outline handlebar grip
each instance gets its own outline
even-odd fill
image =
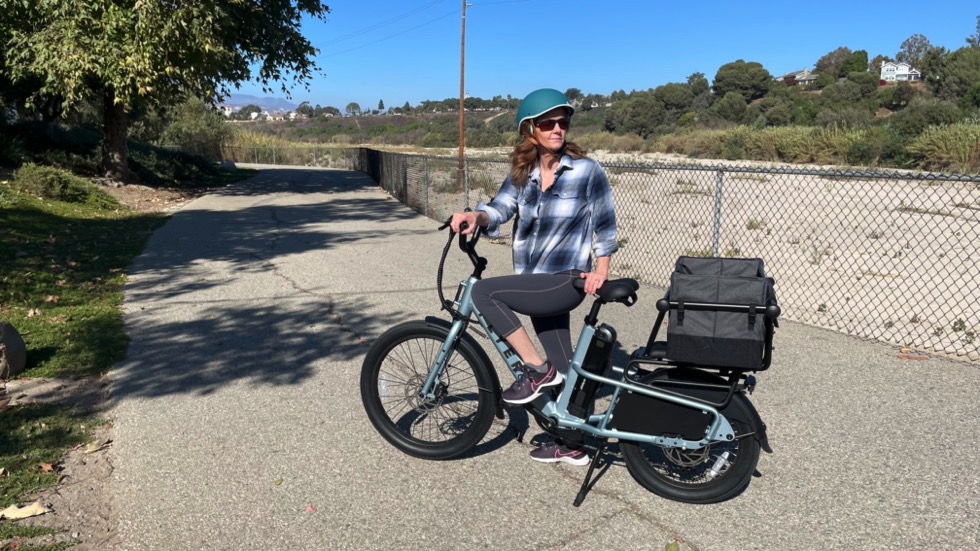
[[[769,318],[774,320],[778,318],[781,313],[781,308],[777,305],[770,305],[766,307],[766,311],[765,315]]]

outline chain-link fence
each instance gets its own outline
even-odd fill
[[[980,177],[888,171],[858,171],[762,167],[718,163],[712,164],[604,164],[615,198],[621,247],[612,262],[613,274],[665,288],[677,256],[761,257],[774,278],[784,317],[857,336],[950,355],[976,363],[980,356]],[[232,160],[286,164],[282,159],[305,159],[291,164],[328,166],[363,171],[397,199],[421,213],[438,220],[492,197],[510,168],[507,161],[467,159],[463,186],[457,183],[458,159],[389,153],[362,148],[312,149],[289,152],[249,151],[227,156]]]

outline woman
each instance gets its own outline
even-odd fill
[[[554,89],[540,89],[529,94],[520,104],[516,119],[521,140],[511,154],[511,171],[493,201],[479,204],[475,211],[454,214],[451,221],[452,230],[470,235],[478,225],[486,227],[489,236],[498,236],[500,226],[516,215],[513,240],[514,275],[483,279],[473,287],[472,298],[479,311],[520,357],[524,366],[517,381],[501,395],[509,404],[524,404],[540,396],[544,388],[561,384],[572,356],[569,313],[583,301],[586,294],[594,294],[608,277],[611,254],[617,251],[616,224],[610,184],[598,163],[586,157],[583,149],[565,139],[573,109],[564,94]],[[536,461],[586,465],[589,461],[579,431],[563,431],[557,442],[530,452]],[[546,354],[542,358],[514,312],[529,316]],[[585,279],[584,291],[573,287],[574,280]]]

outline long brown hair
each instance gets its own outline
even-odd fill
[[[538,161],[538,147],[539,143],[533,135],[532,130],[533,121],[527,120],[522,123],[520,130],[522,139],[515,147],[509,156],[511,161],[511,180],[514,185],[520,187],[526,185],[530,173]],[[559,155],[567,154],[574,159],[586,158],[587,151],[576,144],[566,140],[563,148]]]

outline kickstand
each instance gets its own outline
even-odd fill
[[[603,460],[607,450],[608,444],[608,439],[601,440],[596,453],[591,462],[581,487],[573,503],[574,507],[579,507],[585,499],[586,495],[595,481],[592,480],[592,476],[597,465]]]

